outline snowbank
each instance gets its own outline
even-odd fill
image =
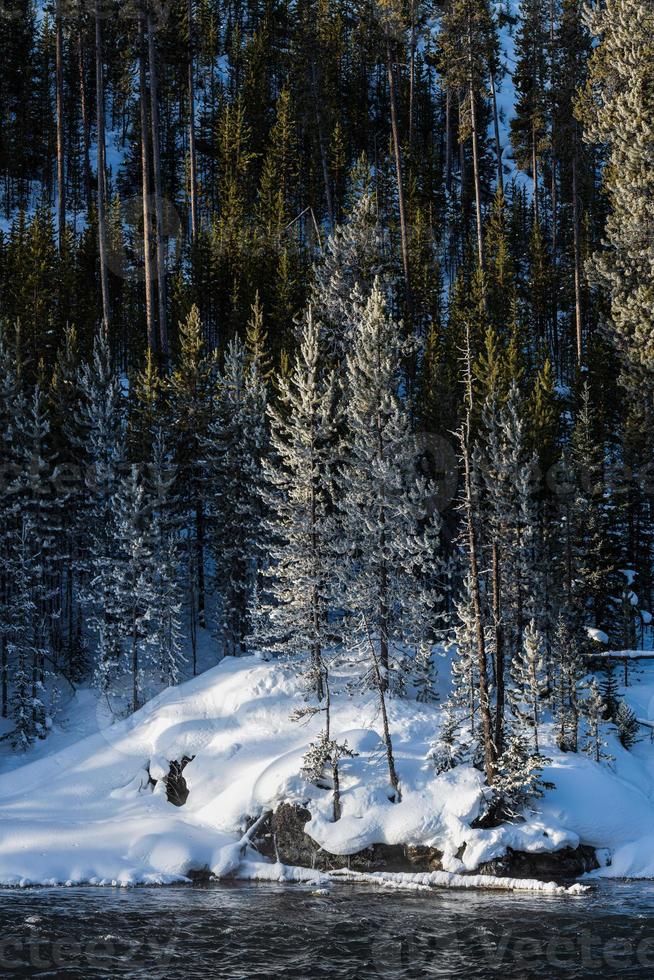
[[[5,771],[0,774],[0,884],[105,883],[166,883],[183,880],[193,870],[208,870],[220,876],[244,873],[321,882],[319,873],[291,872],[265,862],[242,837],[249,821],[285,801],[304,803],[313,815],[305,829],[323,848],[333,853],[351,854],[374,843],[427,845],[443,851],[443,876],[413,883],[453,885],[452,878],[506,852],[506,847],[539,854],[582,843],[609,849],[613,861],[601,874],[654,875],[654,774],[649,739],[630,754],[610,746],[617,759],[612,769],[576,755],[563,756],[546,748],[553,761],[545,776],[556,784],[528,821],[485,830],[470,828],[484,798],[481,773],[466,765],[437,777],[427,756],[439,724],[439,708],[406,699],[389,699],[389,714],[403,797],[399,805],[391,802],[374,695],[350,696],[345,675],[334,674],[333,733],[359,753],[341,764],[342,820],[331,823],[331,793],[308,784],[299,774],[304,753],[321,725],[320,716],[300,725],[289,718],[305,700],[295,669],[253,658],[225,659],[219,666],[177,688],[166,690],[130,718],[110,725],[107,710],[84,691],[69,709],[68,723],[17,764],[15,756],[2,759]],[[170,761],[193,758],[184,771],[190,797],[180,809],[167,802],[163,780]],[[652,717],[654,685],[637,687],[639,713]],[[93,724],[89,718],[89,705],[94,704]]]

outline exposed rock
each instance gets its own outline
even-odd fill
[[[583,873],[596,869],[599,865],[594,848],[582,844],[576,848],[566,847],[553,852],[543,853],[534,853],[515,851],[509,848],[504,856],[482,863],[477,870],[479,873],[520,878],[535,878],[543,880],[567,880],[579,877]]]
[[[285,803],[278,806],[256,838],[256,844],[262,854],[288,865],[313,868],[324,871],[347,867],[359,871],[396,871],[410,872],[442,870],[442,853],[435,848],[423,846],[375,844],[353,855],[336,855],[323,850],[303,829],[312,816],[305,806]],[[508,850],[505,856],[480,865],[475,872],[517,878],[538,878],[548,880],[568,880],[599,866],[593,848],[583,845],[575,849],[567,848],[552,853],[536,854]]]
[[[185,805],[189,795],[189,790],[185,779],[183,775],[183,771],[187,764],[192,761],[194,757],[190,757],[184,756],[180,762],[174,760],[170,762],[170,769],[168,774],[165,778],[167,801],[178,807]]]

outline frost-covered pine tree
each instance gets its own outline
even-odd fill
[[[28,748],[38,736],[43,737],[46,733],[44,658],[47,652],[42,645],[41,612],[39,598],[39,559],[38,544],[28,517],[21,521],[17,539],[17,545],[13,567],[13,590],[6,608],[6,636],[7,658],[12,682],[10,696],[10,713],[14,728],[11,736],[14,746],[23,749]]]
[[[492,790],[491,810],[496,818],[505,820],[519,817],[524,809],[532,799],[542,797],[544,787],[541,776],[543,764],[548,761],[535,752],[530,751],[527,739],[522,731],[513,729],[508,736],[506,748],[498,759],[496,775]]]
[[[278,403],[269,409],[271,428],[271,454],[264,462],[265,485],[263,497],[269,516],[268,524],[271,562],[263,582],[266,602],[260,600],[252,643],[276,652],[285,651],[294,655],[308,653],[310,658],[310,682],[320,700],[323,695],[323,659],[325,651],[334,642],[334,627],[330,622],[330,613],[336,604],[335,531],[332,515],[334,504],[334,466],[338,443],[339,414],[336,405],[336,389],[333,373],[324,371],[319,326],[309,309],[304,324],[300,346],[291,376],[280,380]]]
[[[562,615],[558,619],[552,638],[551,651],[553,672],[552,701],[554,712],[557,718],[557,744],[563,751],[577,751],[580,708],[580,692],[583,679],[586,673],[581,647],[577,635]]]
[[[264,512],[261,501],[262,462],[267,450],[268,435],[265,421],[267,394],[258,359],[251,358],[242,342],[236,337],[230,343],[226,352],[224,369],[218,380],[215,414],[204,441],[206,497],[209,511],[210,542],[219,602],[219,631],[225,655],[241,655],[244,650],[245,639],[250,631],[250,606],[253,590],[264,551]]]
[[[598,763],[603,760],[611,761],[613,757],[604,751],[607,744],[604,734],[604,720],[606,707],[596,680],[592,678],[590,682],[587,695],[582,704],[583,713],[586,724],[585,738],[581,749]]]
[[[654,359],[654,238],[651,231],[651,203],[654,196],[654,171],[651,146],[654,139],[654,89],[651,72],[654,13],[650,0],[608,0],[588,7],[587,24],[598,43],[594,46],[589,63],[589,78],[578,107],[585,126],[584,136],[589,141],[606,147],[608,152],[603,181],[610,205],[604,237],[607,246],[592,259],[592,269],[610,298],[610,330],[630,369],[629,373],[635,381],[644,381],[650,389]]]
[[[465,579],[459,596],[455,601],[457,620],[454,629],[454,646],[455,654],[451,662],[452,687],[451,700],[454,705],[465,713],[471,732],[475,731],[478,702],[476,629],[474,612],[471,595],[471,583],[469,573]]]
[[[401,361],[404,349],[397,324],[388,316],[381,286],[377,280],[367,303],[355,325],[352,348],[348,354],[345,400],[346,441],[343,464],[339,474],[339,514],[342,538],[339,571],[349,617],[346,643],[379,693],[392,788],[398,793],[384,698],[393,661],[408,646],[428,638],[434,624],[435,612],[428,574],[436,559],[437,521],[426,514],[428,489],[416,473],[416,447],[411,431],[408,409],[401,396],[402,386]]]
[[[539,754],[539,725],[541,710],[542,691],[544,686],[545,652],[543,637],[533,619],[525,628],[523,645],[514,657],[511,666],[512,675],[517,688],[513,695],[516,713],[526,719],[533,728],[534,745],[535,753]]]
[[[370,181],[364,181],[361,191],[346,221],[336,227],[326,243],[324,255],[315,267],[310,300],[316,322],[320,323],[325,354],[330,358],[341,362],[349,346],[358,309],[369,293],[376,278],[385,272],[387,264],[384,254],[381,226],[378,219],[375,199],[368,185]],[[389,281],[385,274],[384,281]]]
[[[622,698],[618,701],[613,717],[613,721],[615,725],[619,741],[625,749],[630,750],[640,739],[639,735],[640,727],[636,714]]]
[[[113,507],[120,480],[120,471],[124,458],[123,400],[119,379],[113,368],[109,344],[102,330],[96,338],[91,360],[82,364],[78,377],[80,400],[75,422],[74,443],[79,450],[87,491],[84,518],[87,529],[86,551],[80,558],[80,573],[83,577],[88,626],[97,644],[96,678],[107,691],[120,669],[122,624],[113,612],[114,600],[114,570],[116,543]]]
[[[513,660],[521,655],[524,626],[529,618],[536,616],[542,621],[543,613],[536,600],[537,596],[544,598],[539,587],[536,556],[536,513],[533,490],[534,459],[527,450],[523,424],[519,410],[519,394],[517,386],[513,383],[503,404],[494,391],[484,406],[482,417],[483,449],[477,451],[478,465],[483,481],[483,525],[481,535],[490,569],[493,615],[493,646],[496,687],[496,712],[495,737],[501,752],[506,672]]]
[[[37,384],[28,398],[22,400],[15,419],[15,445],[19,470],[12,491],[20,502],[22,520],[28,522],[31,536],[34,542],[35,562],[35,600],[37,604],[37,622],[40,635],[36,645],[51,653],[51,659],[56,659],[58,652],[58,625],[61,615],[60,591],[57,587],[61,556],[62,530],[62,502],[56,490],[59,484],[47,404],[40,386]]]
[[[122,658],[116,668],[131,677],[131,699],[133,712],[140,706],[147,664],[149,623],[152,615],[152,552],[147,501],[142,478],[134,464],[120,482],[113,500],[113,516],[116,538],[112,564],[112,579],[108,610],[116,627],[118,637],[122,640]],[[106,673],[107,664],[101,660],[98,666],[98,680],[102,689],[107,689],[112,679]]]
[[[461,725],[461,721],[451,701],[445,705],[438,737],[430,747],[428,757],[438,774],[448,771],[456,767],[462,761],[464,753],[462,748],[457,741],[457,733]]]
[[[174,498],[175,470],[163,431],[159,429],[156,434],[147,484],[150,554],[150,570],[149,579],[150,599],[147,661],[154,673],[169,686],[178,683],[185,660],[183,652],[183,628],[182,624],[183,594],[181,570],[183,550],[179,530],[174,519]]]
[[[0,473],[2,481],[0,496],[0,681],[2,694],[1,717],[8,718],[9,706],[10,667],[8,654],[10,606],[15,585],[15,562],[18,545],[18,518],[21,506],[21,494],[16,492],[16,476],[19,471],[19,446],[16,432],[17,422],[24,414],[25,402],[12,354],[2,325],[0,325]]]

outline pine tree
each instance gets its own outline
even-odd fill
[[[541,712],[542,690],[544,684],[545,656],[543,640],[533,620],[526,627],[524,633],[524,643],[520,651],[515,655],[511,666],[514,680],[518,686],[517,703],[516,708],[521,712],[520,703],[524,703],[527,709],[525,715],[533,729],[534,745],[535,753],[539,755],[539,728]]]
[[[393,659],[403,645],[419,642],[433,629],[434,601],[429,588],[427,572],[434,560],[436,522],[426,521],[425,506],[427,489],[416,475],[415,445],[411,436],[408,413],[399,396],[403,347],[396,324],[388,317],[380,285],[376,282],[367,304],[355,327],[352,349],[347,358],[346,421],[348,430],[344,463],[339,478],[339,505],[343,539],[340,573],[351,621],[348,632],[348,645],[361,659],[379,693],[392,789],[399,794],[385,709],[385,694]]]
[[[325,350],[331,358],[342,360],[350,344],[354,328],[354,320],[373,286],[376,276],[384,275],[384,281],[388,282],[387,270],[383,250],[382,232],[377,215],[374,198],[366,183],[346,222],[336,227],[326,244],[324,257],[315,267],[310,299],[314,317],[323,330]],[[359,299],[355,305],[352,299],[355,290]]]
[[[214,414],[214,391],[216,376],[216,359],[213,354],[205,352],[205,342],[198,308],[194,306],[183,324],[179,328],[180,349],[177,364],[166,385],[165,396],[171,419],[174,447],[174,460],[177,470],[175,493],[180,509],[179,520],[184,534],[187,552],[187,584],[193,638],[195,622],[201,627],[206,627],[205,551],[206,547],[206,487],[203,443]],[[196,644],[193,640],[193,658],[195,672]]]
[[[336,606],[336,584],[333,511],[334,503],[334,465],[338,444],[338,417],[334,376],[321,368],[320,328],[309,309],[304,326],[301,344],[290,379],[280,379],[278,404],[268,409],[271,425],[271,456],[264,461],[265,486],[264,501],[269,513],[270,564],[265,580],[266,604],[259,607],[260,619],[252,642],[262,641],[269,650],[285,650],[296,655],[309,651],[313,679],[319,700],[323,693],[323,658],[334,637],[334,626],[330,624],[330,610]]]
[[[516,41],[516,54],[517,62],[513,77],[517,97],[515,118],[511,121],[511,138],[519,166],[530,171],[533,180],[534,218],[536,226],[540,223],[539,198],[539,176],[543,154],[549,143],[547,92],[548,69],[546,54],[547,41],[545,0],[526,0],[520,7],[520,26]]]
[[[585,740],[582,746],[583,751],[597,762],[603,761],[611,761],[613,757],[604,751],[607,744],[603,732],[603,720],[605,716],[606,707],[595,678],[590,681],[588,694],[582,703],[582,708],[586,724]]]
[[[619,699],[613,716],[613,720],[617,730],[618,738],[621,744],[625,749],[630,750],[640,739],[639,735],[640,727],[638,720],[634,712],[623,699]]]
[[[498,760],[497,774],[493,787],[491,810],[498,819],[513,819],[521,816],[525,808],[532,800],[543,796],[544,785],[541,777],[543,765],[549,760],[545,759],[536,752],[530,752],[526,738],[519,730],[513,730],[508,738],[507,747]]]
[[[37,737],[44,737],[46,733],[44,674],[42,662],[46,652],[42,644],[41,617],[39,593],[38,543],[28,517],[20,522],[14,568],[14,590],[8,606],[7,654],[12,676],[12,688],[10,698],[10,713],[14,726],[11,737],[13,745],[18,748],[27,749]]]
[[[103,690],[111,686],[120,668],[120,633],[122,625],[113,608],[115,540],[113,518],[113,505],[120,481],[120,471],[124,458],[124,435],[123,402],[119,379],[114,370],[106,337],[102,331],[96,339],[92,359],[81,366],[78,377],[80,400],[77,413],[70,431],[74,443],[81,451],[87,489],[87,547],[82,555],[80,573],[84,576],[88,626],[97,643],[98,659],[95,666],[96,679]]]
[[[650,204],[654,190],[654,172],[648,147],[652,143],[654,122],[654,89],[651,83],[652,38],[654,34],[654,10],[641,0],[611,0],[592,8],[588,20],[592,34],[598,41],[591,54],[588,81],[577,110],[585,126],[584,138],[607,147],[607,158],[603,173],[603,185],[610,206],[605,235],[608,246],[593,257],[592,267],[596,280],[606,289],[610,302],[610,333],[619,351],[625,357],[628,373],[638,385],[640,380],[648,384],[654,359],[654,314],[651,298],[654,287],[654,240],[651,235]]]
[[[564,616],[560,614],[553,634],[551,648],[553,671],[552,701],[558,724],[557,744],[562,751],[577,751],[580,710],[580,694],[582,682],[586,672],[581,646],[575,633]]]
[[[224,652],[229,655],[241,655],[250,628],[248,608],[263,555],[263,511],[261,506],[262,462],[267,446],[265,418],[267,394],[257,361],[251,359],[248,366],[247,352],[239,338],[231,341],[225,356],[224,370],[218,379],[214,417],[208,426],[203,448],[205,457],[210,542],[220,606],[220,631]]]

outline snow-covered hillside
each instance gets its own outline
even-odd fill
[[[654,876],[654,749],[648,737],[628,753],[610,739],[615,762],[598,764],[579,754],[561,755],[550,743],[544,749],[552,761],[543,775],[555,784],[526,822],[486,830],[470,828],[483,800],[482,773],[466,764],[437,777],[427,753],[439,727],[440,709],[405,699],[389,699],[389,713],[403,798],[401,803],[390,803],[374,697],[346,693],[346,674],[334,678],[333,730],[359,754],[342,762],[342,820],[331,823],[331,793],[309,784],[299,775],[303,755],[321,723],[318,717],[305,724],[289,720],[292,711],[304,702],[296,672],[283,665],[252,658],[230,659],[177,688],[166,690],[129,719],[108,726],[104,710],[87,690],[80,693],[67,709],[67,721],[37,750],[41,756],[0,774],[0,883],[163,883],[177,880],[192,870],[210,869],[219,874],[235,873],[242,858],[247,862],[241,872],[265,877],[273,872],[253,850],[238,847],[248,821],[285,800],[307,803],[313,817],[305,830],[328,851],[349,855],[373,843],[429,844],[443,851],[446,872],[465,872],[511,848],[536,852],[551,851],[580,842],[607,849],[602,855],[612,863],[597,873],[604,875]],[[168,802],[163,781],[171,761],[185,757],[194,757],[183,772],[190,792],[186,805],[178,808]],[[654,672],[625,691],[640,718],[654,714]],[[462,861],[454,856],[465,842]]]

